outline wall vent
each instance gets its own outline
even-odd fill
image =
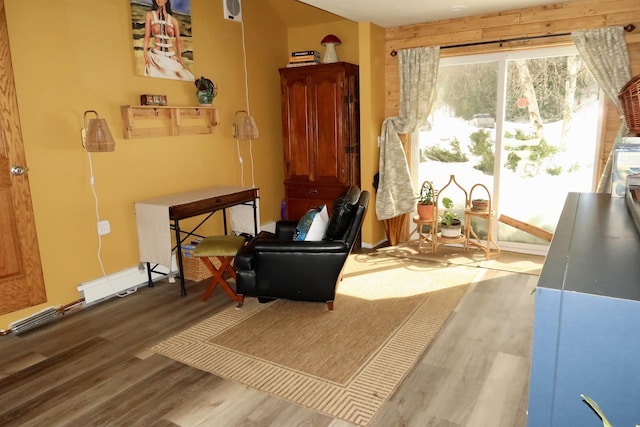
[[[223,0],[224,14],[224,19],[240,22],[242,21],[242,15],[241,0]]]

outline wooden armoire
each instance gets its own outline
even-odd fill
[[[284,177],[286,212],[286,219],[297,220],[310,208],[325,204],[331,215],[332,202],[346,191],[348,186],[353,184],[360,185],[359,99],[358,65],[342,62],[314,65],[280,69],[284,160]]]

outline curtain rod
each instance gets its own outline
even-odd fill
[[[560,33],[558,34],[554,34],[535,36],[515,38],[501,40],[489,41],[478,42],[462,44],[455,45],[451,45],[440,47],[441,51],[443,49],[474,46],[482,45],[499,43],[501,45],[504,43],[522,41],[545,38],[567,36],[571,35],[571,33]],[[631,32],[635,30],[635,25],[631,23],[623,27],[624,31]],[[397,56],[397,50],[392,50],[389,54],[393,57]]]

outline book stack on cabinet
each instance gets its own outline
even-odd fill
[[[294,67],[320,64],[320,53],[314,50],[309,50],[305,51],[295,51],[291,53],[290,61],[289,62],[288,67]]]

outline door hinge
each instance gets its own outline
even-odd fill
[[[358,147],[349,145],[350,146],[345,146],[345,152],[348,153],[355,153],[357,152],[357,148]]]
[[[349,104],[349,103],[353,102],[353,95],[349,94],[344,96],[344,102],[345,104]]]

